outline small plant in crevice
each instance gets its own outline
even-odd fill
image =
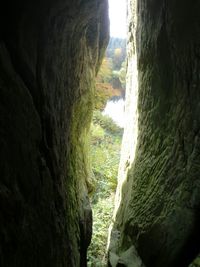
[[[200,267],[200,253],[195,259],[189,266],[190,267]]]
[[[93,121],[91,127],[91,150],[90,155],[94,177],[93,185],[95,190],[91,197],[91,201],[93,212],[93,236],[91,244],[88,250],[88,267],[101,267],[106,266],[106,250],[108,230],[111,220],[114,207],[114,195],[117,184],[117,175],[120,156],[120,149],[123,130],[114,123],[110,117],[102,115],[100,111],[94,111]]]

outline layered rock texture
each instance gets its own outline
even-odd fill
[[[86,266],[86,251],[91,235],[91,212],[87,194],[89,185],[89,164],[87,160],[87,134],[92,113],[94,89],[93,81],[102,58],[108,39],[107,0],[72,1],[64,0],[51,1],[47,0],[33,1],[20,1],[7,2],[0,11],[0,160],[0,267],[25,267],[66,266],[71,267]]]
[[[98,70],[108,39],[107,0],[79,0],[75,1],[61,0],[54,1],[50,0],[21,0],[8,2],[0,10],[0,181],[0,266],[7,267],[80,267],[87,266],[86,252],[91,236],[92,217],[88,197],[90,186],[90,173],[87,155],[87,136],[92,114],[94,93],[94,78]],[[118,186],[115,219],[111,236],[109,255],[111,266],[145,267],[187,267],[200,251],[200,119],[200,1],[162,0],[128,0],[129,23],[128,44],[128,84],[126,106],[127,120],[123,143],[119,179],[122,179]]]
[[[124,137],[129,139],[123,141],[122,156],[119,179],[123,178],[123,188],[118,188],[117,199],[119,208],[116,215],[111,236],[109,256],[110,255],[110,266],[127,266],[166,267],[186,267],[193,260],[200,250],[200,232],[199,228],[200,220],[200,120],[200,17],[200,1],[158,0],[142,0],[137,3],[133,0],[129,4],[128,75],[128,84],[136,88],[128,88],[128,92],[133,91],[138,100],[137,111],[132,106],[134,99],[133,94],[127,94],[126,109],[134,111],[126,128]],[[130,81],[137,73],[130,72],[133,61],[137,52],[138,85],[138,94],[137,85]],[[138,130],[132,128],[132,123],[138,117]],[[128,147],[136,148],[135,157]],[[137,137],[132,135],[136,133]]]

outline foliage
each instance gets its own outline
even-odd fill
[[[125,89],[126,81],[126,62],[124,61],[121,66],[121,68],[119,72],[119,79],[121,83],[123,89]]]
[[[126,40],[118,38],[111,38],[106,54],[96,80],[95,107],[95,111],[93,115],[93,121],[91,127],[91,148],[90,157],[92,168],[95,178],[92,187],[96,189],[91,197],[91,201],[93,212],[93,236],[91,244],[88,251],[88,267],[101,267],[106,266],[106,249],[108,232],[109,225],[111,221],[114,205],[114,194],[117,183],[117,175],[120,156],[120,147],[123,130],[114,123],[112,119],[107,116],[103,116],[101,112],[105,107],[108,100],[114,97],[120,97],[124,94],[125,82],[125,74]]]
[[[95,110],[99,110],[103,111],[105,107],[108,100],[114,96],[120,96],[120,91],[116,89],[113,89],[112,85],[108,83],[96,83],[95,99],[94,100]]]
[[[126,61],[122,62],[120,70],[113,70],[112,75],[112,80],[111,82],[113,87],[116,88],[121,88],[122,94],[124,90],[124,94],[125,93],[126,81],[126,62],[124,62]]]
[[[112,60],[109,58],[104,57],[104,58],[101,65],[100,69],[97,76],[96,81],[102,83],[106,83],[110,82],[110,81],[112,77]]]
[[[106,56],[107,58],[111,58],[113,62],[113,69],[118,70],[120,69],[123,62],[125,61],[126,57],[126,39],[117,38],[111,37],[106,52]]]
[[[111,221],[112,217],[113,209],[114,195],[112,195],[108,198],[102,199],[95,205],[93,205],[93,216],[95,220],[93,224],[93,233],[92,242],[89,249],[88,254],[88,266],[91,267],[100,267],[107,266],[106,263],[106,247],[108,232],[109,225]]]
[[[118,38],[111,38],[108,46],[105,58],[104,58],[100,69],[98,74],[96,78],[96,82],[95,103],[95,110],[102,110],[105,108],[106,104],[109,99],[114,99],[124,97],[125,93],[125,80],[126,70],[125,66],[126,52],[126,40]]]
[[[199,267],[200,265],[200,255],[198,255],[194,261],[188,266],[190,267]]]
[[[109,117],[103,115],[98,111],[94,111],[93,121],[91,127],[91,149],[90,156],[92,164],[92,169],[95,176],[94,186],[95,188],[95,193],[91,197],[91,201],[92,205],[94,222],[93,227],[93,235],[92,242],[89,248],[88,255],[88,266],[93,267],[101,266],[106,266],[105,260],[105,256],[107,240],[107,233],[109,225],[111,221],[112,214],[114,206],[114,193],[116,188],[117,182],[117,174],[120,155],[120,148],[122,133],[122,129],[115,124]]]
[[[95,125],[99,125],[104,129],[107,134],[112,136],[113,139],[113,136],[111,135],[119,136],[121,137],[123,133],[123,129],[117,125],[116,124],[110,117],[106,115],[101,115],[103,114],[99,111],[95,111],[93,115],[93,121]]]

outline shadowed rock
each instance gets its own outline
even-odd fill
[[[0,15],[0,147],[0,267],[16,267],[75,266],[86,266],[86,252],[91,236],[91,227],[92,221],[87,196],[90,174],[85,148],[87,144],[87,135],[92,114],[94,91],[94,78],[101,62],[104,51],[108,41],[108,30],[107,1],[70,1],[66,0],[50,1],[45,0],[37,1],[8,1],[1,6]]]

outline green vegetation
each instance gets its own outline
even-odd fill
[[[95,102],[95,109],[102,110],[104,109],[108,99],[113,99],[113,100],[121,98],[125,96],[125,92],[126,70],[126,39],[115,38],[111,38],[104,58],[96,80],[96,99],[98,99],[98,102]]]
[[[88,267],[100,267],[107,266],[106,261],[106,250],[108,234],[108,229],[111,222],[114,206],[114,197],[117,184],[117,175],[120,156],[120,149],[123,130],[114,123],[112,119],[107,116],[103,116],[101,112],[105,107],[108,100],[116,98],[121,98],[124,96],[125,88],[126,64],[126,39],[112,38],[111,37],[107,50],[105,58],[103,60],[100,70],[96,79],[96,88],[94,106],[95,110],[91,126],[91,144],[90,159],[94,176],[91,188],[94,188],[93,193],[91,196],[91,201],[93,213],[93,236],[91,244],[88,250]]]
[[[122,129],[117,126],[109,117],[102,115],[100,111],[94,111],[93,121],[91,127],[91,150],[90,154],[92,165],[92,170],[95,176],[94,183],[95,191],[91,197],[91,201],[93,212],[93,238],[88,251],[88,267],[101,267],[106,266],[106,250],[108,231],[109,225],[111,221],[114,205],[114,195],[117,183],[117,176],[120,154],[120,149],[122,134]]]
[[[113,38],[110,38],[109,44],[106,51],[106,57],[112,59],[113,65],[113,69],[116,70],[120,70],[121,66],[125,60],[126,58],[126,39],[117,38],[111,37]]]
[[[190,267],[199,267],[200,265],[200,255],[198,255],[196,259],[188,266]]]

